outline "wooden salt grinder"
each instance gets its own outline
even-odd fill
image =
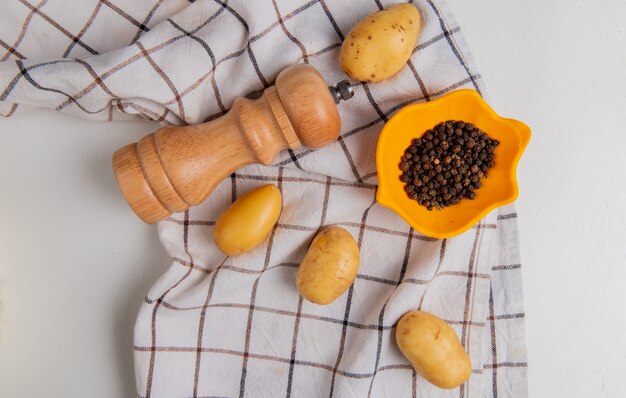
[[[340,132],[341,124],[336,104],[342,99],[349,99],[352,94],[349,84],[343,81],[330,90],[317,70],[308,65],[301,64],[288,67],[277,76],[275,85],[266,89],[259,99],[236,98],[230,112],[219,118],[203,124],[178,127],[166,127],[144,137],[139,142],[128,145],[116,151],[113,157],[113,169],[120,188],[133,211],[146,223],[155,223],[176,212],[181,212],[203,201],[223,179],[238,169],[252,163],[271,164],[279,151],[287,148],[296,149],[302,147],[319,148],[335,141]]]

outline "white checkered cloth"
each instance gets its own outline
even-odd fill
[[[527,395],[524,322],[516,214],[512,205],[494,211],[466,233],[445,241],[421,236],[391,211],[376,204],[375,143],[384,121],[405,104],[429,100],[458,88],[472,88],[484,94],[483,84],[457,25],[442,1],[416,0],[423,19],[422,37],[408,65],[396,76],[384,83],[357,85],[355,98],[339,106],[344,128],[338,142],[318,151],[283,152],[273,167],[247,166],[222,183],[205,203],[158,225],[162,242],[175,261],[168,271],[150,290],[138,314],[135,330],[135,366],[139,397],[417,397],[523,397]],[[0,19],[0,45],[7,50],[0,64],[0,106],[6,116],[26,105],[44,106],[95,120],[118,120],[136,115],[169,124],[196,123],[227,110],[234,98],[269,86],[278,72],[292,63],[307,62],[318,68],[330,84],[345,77],[338,65],[338,49],[345,34],[361,18],[395,1],[218,0],[176,1],[50,0],[20,0],[3,4]],[[471,357],[474,371],[466,384],[449,392],[435,388],[414,372],[395,344],[395,323],[407,311],[419,308],[435,313],[451,324]],[[295,283],[296,268],[319,227],[332,224],[341,225],[355,236],[361,251],[361,266],[356,281],[347,293],[328,306],[317,306],[300,298]],[[232,201],[255,186],[273,182],[283,191],[283,211],[268,240],[250,253],[234,258],[222,256],[213,243],[213,222]]]

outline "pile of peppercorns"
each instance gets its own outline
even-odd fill
[[[434,208],[440,209],[456,204],[463,198],[474,199],[476,195],[474,191],[482,186],[481,179],[486,178],[488,170],[494,165],[494,151],[500,141],[492,139],[485,133],[472,124],[461,121],[446,121],[425,132],[421,138],[413,139],[411,145],[406,149],[399,166],[402,173],[400,180],[406,184],[404,188],[408,196],[430,211]]]

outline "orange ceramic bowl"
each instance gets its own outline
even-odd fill
[[[497,207],[513,202],[518,197],[518,188],[516,178],[516,168],[519,160],[530,139],[531,133],[529,127],[517,120],[503,118],[496,114],[477,92],[470,90],[458,90],[430,102],[408,105],[395,114],[385,125],[381,132],[377,146],[376,160],[379,183],[377,198],[378,203],[395,211],[411,226],[424,235],[436,238],[448,238],[459,234],[469,229],[492,210]],[[399,168],[401,158],[412,139],[417,138],[439,123],[448,120],[460,120],[471,123],[485,132],[492,138],[501,141],[495,152],[495,165],[488,173],[488,177],[482,181],[482,186],[475,191],[476,195],[475,200],[463,199],[458,203],[440,210],[429,211],[407,196],[404,190],[404,184],[399,179],[402,173]]]

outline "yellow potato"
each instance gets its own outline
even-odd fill
[[[403,316],[398,323],[396,331],[396,340],[401,352],[409,359],[415,371],[431,383],[443,389],[452,389],[467,381],[471,373],[471,364],[470,359],[452,328],[444,321],[435,315],[422,311],[411,311]]]
[[[352,78],[366,82],[378,82],[388,78],[399,72],[409,59],[417,43],[421,24],[421,15],[415,6],[406,3],[402,3],[370,15],[361,20],[348,34],[342,45],[340,53],[340,61],[342,69]]]
[[[281,212],[282,198],[280,191],[275,185],[269,184],[252,190],[237,200],[220,216],[215,225],[214,236],[218,248],[225,254],[232,256],[237,256],[254,248],[264,241],[277,221]]]
[[[314,303],[323,305],[331,303],[345,292],[353,282],[357,274],[359,265],[359,249],[352,235],[345,229],[335,226],[325,228],[314,238],[305,257],[300,265],[297,275],[297,283],[298,289],[304,298]]]

